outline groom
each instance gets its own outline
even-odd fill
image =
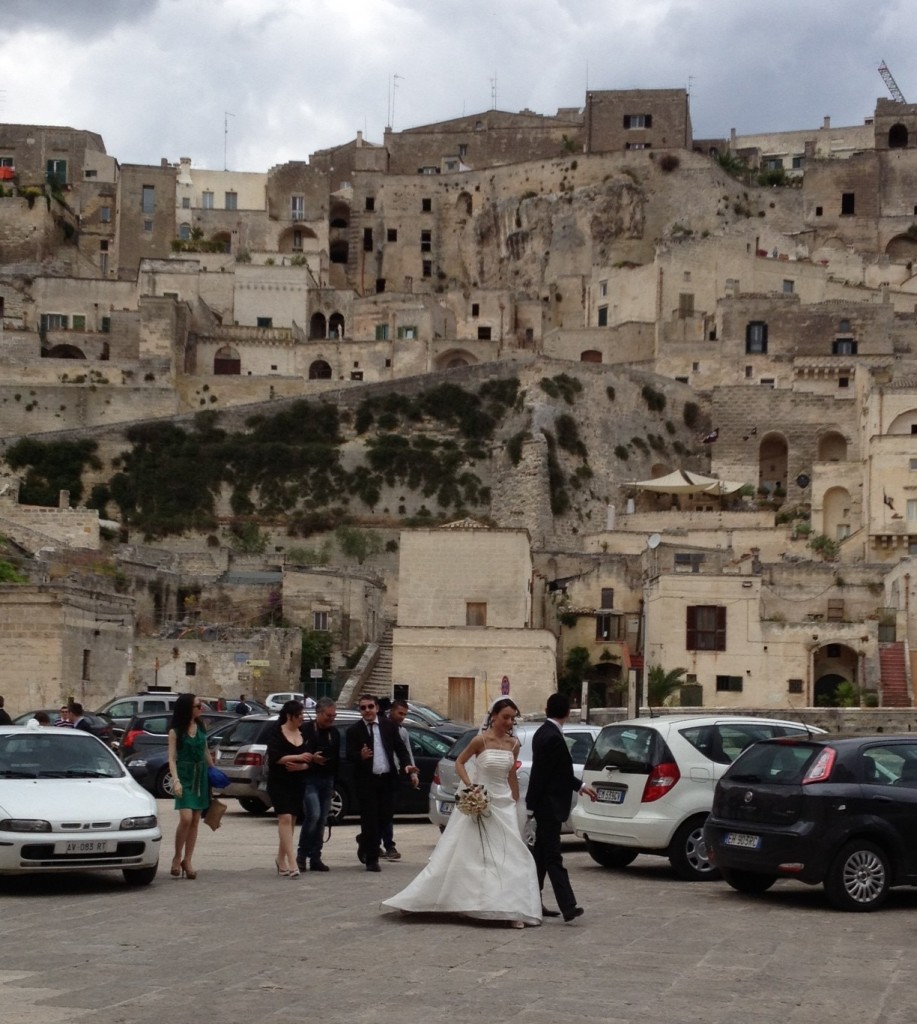
[[[533,759],[525,806],[534,818],[536,826],[534,852],[539,887],[543,888],[545,877],[549,878],[564,921],[569,923],[585,912],[578,906],[563,861],[561,843],[561,827],[570,814],[572,793],[579,792],[596,799],[596,792],[574,775],[572,758],[563,735],[563,727],[570,715],[570,699],[563,694],[554,693],[547,699],[546,710],[547,720],[536,732],[533,738]],[[557,916],[557,912],[542,909],[545,916]]]

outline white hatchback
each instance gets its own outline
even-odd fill
[[[702,830],[712,806],[715,784],[735,758],[752,743],[777,737],[825,733],[819,728],[796,722],[745,716],[670,715],[637,719],[606,725],[598,735],[584,767],[583,778],[598,792],[595,802],[581,796],[571,816],[576,835],[585,839],[591,858],[605,867],[624,868],[642,852],[667,856],[676,874],[687,880],[706,880],[720,877],[709,861]]]
[[[91,870],[121,870],[128,885],[148,885],[156,875],[162,836],[158,823],[155,799],[132,778],[116,755],[98,739],[82,730],[30,727],[0,727],[0,874],[52,873]]]

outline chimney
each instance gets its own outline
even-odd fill
[[[59,490],[58,507],[61,509],[69,508],[70,493],[69,490]]]
[[[831,121],[830,116],[825,116],[823,119],[823,130],[829,130],[831,126]]]
[[[356,142],[355,144],[357,148],[362,147],[363,141],[363,135],[362,131],[357,131],[356,136]]]

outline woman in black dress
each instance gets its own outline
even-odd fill
[[[293,840],[295,819],[302,813],[305,771],[313,755],[308,751],[301,731],[304,717],[303,704],[295,699],[285,703],[280,712],[278,723],[268,741],[268,790],[277,818],[279,838],[279,849],[275,864],[279,876],[298,878],[300,873],[297,867]]]

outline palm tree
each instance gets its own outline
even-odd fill
[[[659,665],[650,667],[647,678],[647,703],[649,707],[660,707],[683,685],[686,669],[680,667],[667,672]]]

